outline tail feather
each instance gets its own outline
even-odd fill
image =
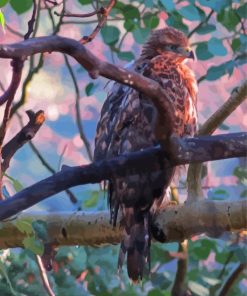
[[[118,261],[118,267],[120,271],[124,262],[126,253],[127,253],[127,268],[129,277],[133,282],[137,282],[142,279],[144,271],[146,264],[150,270],[150,244],[151,242],[149,226],[149,213],[141,213],[139,212],[136,216],[136,211],[132,208],[127,208],[124,212],[124,223],[125,231],[124,238],[121,244]]]

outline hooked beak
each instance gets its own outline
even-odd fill
[[[195,60],[195,55],[193,51],[190,47],[186,47],[188,48],[185,48],[185,55],[187,58]]]

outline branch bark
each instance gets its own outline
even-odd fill
[[[9,166],[10,161],[13,156],[17,151],[20,148],[34,137],[44,122],[45,120],[44,112],[41,110],[35,113],[30,110],[26,112],[29,118],[29,122],[23,127],[19,133],[18,133],[3,147],[2,152],[2,160],[3,158],[2,166],[2,170],[4,173]]]
[[[233,134],[212,136],[207,136],[195,138],[188,138],[180,139],[172,137],[171,140],[173,155],[168,155],[159,147],[153,147],[145,150],[122,155],[110,160],[104,160],[87,165],[74,167],[63,166],[61,171],[17,193],[12,197],[6,200],[0,202],[0,220],[5,219],[39,202],[44,199],[71,187],[89,183],[98,183],[103,180],[107,180],[117,176],[124,176],[127,174],[134,174],[140,172],[164,169],[183,164],[197,162],[245,156],[247,150],[246,133],[237,133]],[[161,184],[154,184],[158,189]]]
[[[6,58],[11,59],[19,57],[25,57],[39,53],[50,52],[59,52],[67,54],[71,56],[88,71],[89,74],[94,80],[100,76],[116,81],[129,86],[141,92],[150,98],[160,112],[162,112],[165,118],[167,118],[167,133],[164,140],[167,138],[167,135],[171,135],[173,130],[172,123],[174,120],[174,113],[175,115],[174,107],[172,103],[172,98],[169,97],[167,93],[158,83],[135,72],[132,72],[99,59],[94,55],[84,46],[78,42],[72,39],[56,36],[50,36],[46,37],[42,37],[29,39],[22,42],[9,45],[0,45],[0,58]]]
[[[118,220],[117,227],[113,228],[109,221],[109,211],[101,212],[53,212],[52,214],[47,212],[35,212],[23,213],[19,215],[13,220],[1,222],[0,233],[0,249],[19,247],[23,247],[23,240],[27,234],[19,230],[16,225],[18,221],[32,221],[41,220],[46,222],[49,240],[45,242],[56,246],[66,245],[78,245],[99,246],[103,244],[116,244],[121,241],[122,233],[122,228],[120,228]],[[226,231],[240,231],[247,228],[247,200],[235,201],[210,201],[208,200],[186,205],[170,206],[158,213],[153,218],[153,227],[161,229],[164,237],[163,242],[182,241],[198,234],[205,233],[209,235],[218,235]]]

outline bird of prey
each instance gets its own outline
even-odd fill
[[[121,269],[127,252],[127,270],[130,278],[134,283],[142,279],[145,264],[150,268],[150,255],[151,233],[150,227],[151,219],[151,208],[155,203],[160,204],[164,198],[166,190],[175,172],[175,168],[165,169],[161,168],[157,171],[148,173],[146,172],[114,178],[110,181],[108,187],[110,210],[110,222],[115,226],[119,209],[122,214],[121,222],[124,228],[124,236],[121,244],[118,262],[119,269]],[[133,64],[131,69],[159,83],[164,90],[168,97],[174,106],[174,115],[173,130],[177,136],[193,136],[196,130],[197,121],[196,102],[197,85],[192,71],[185,63],[187,59],[194,59],[194,55],[189,46],[188,38],[182,32],[170,27],[153,31],[144,45],[140,56]],[[97,126],[97,132],[95,142],[94,160],[109,159],[125,153],[141,150],[159,144],[158,140],[155,134],[155,129],[159,112],[159,121],[166,121],[165,114],[162,116],[149,98],[135,89],[119,83],[115,83],[109,92],[101,112],[101,116]]]

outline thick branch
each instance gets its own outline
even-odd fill
[[[18,133],[3,147],[2,152],[2,160],[3,158],[2,166],[2,170],[4,173],[9,166],[10,161],[13,156],[20,148],[34,137],[44,122],[45,118],[44,116],[44,112],[40,110],[36,113],[32,112],[34,111],[28,110],[27,114],[29,118],[29,122],[23,127],[19,133]]]
[[[91,212],[55,212],[51,213],[41,212],[29,213],[21,213],[16,219],[1,223],[0,232],[0,248],[18,247],[23,246],[23,240],[26,234],[17,229],[16,222],[19,220],[30,221],[42,220],[46,222],[49,239],[46,243],[50,243],[56,245],[80,245],[99,246],[103,244],[115,244],[121,242],[122,230],[120,227],[113,228],[109,223],[109,212]],[[186,205],[170,206],[163,211],[157,214],[153,221],[153,225],[162,230],[163,236],[163,242],[180,241],[201,233],[205,233],[214,235],[228,231],[240,231],[247,228],[247,200],[239,201],[226,201],[222,202],[212,201],[204,201]]]
[[[168,160],[166,153],[159,147],[153,147],[142,151],[134,152],[130,154],[124,154],[110,160],[104,160],[83,166],[71,167],[64,166],[61,171],[19,192],[12,197],[4,201],[0,202],[0,220],[5,219],[39,202],[44,199],[71,187],[89,183],[99,183],[100,181],[110,179],[117,176],[124,176],[127,174],[133,174],[140,172],[164,169],[174,166],[189,163],[245,156],[247,150],[246,139],[247,133],[232,134],[217,136],[203,136],[196,138],[177,139],[172,137],[172,144],[174,148],[174,155],[170,155],[172,159]],[[152,184],[158,188],[161,184]]]
[[[166,129],[169,136],[172,132],[172,122],[174,122],[174,107],[171,103],[173,98],[169,98],[167,93],[158,83],[135,72],[128,71],[127,69],[121,68],[99,59],[88,50],[80,43],[72,39],[55,36],[50,36],[48,37],[42,37],[30,39],[22,42],[9,45],[0,45],[0,58],[12,58],[29,56],[34,54],[48,52],[61,52],[70,55],[76,59],[78,63],[82,65],[88,72],[91,77],[95,79],[100,75],[112,80],[128,85],[149,97],[154,103],[157,108],[167,119],[167,124]]]

